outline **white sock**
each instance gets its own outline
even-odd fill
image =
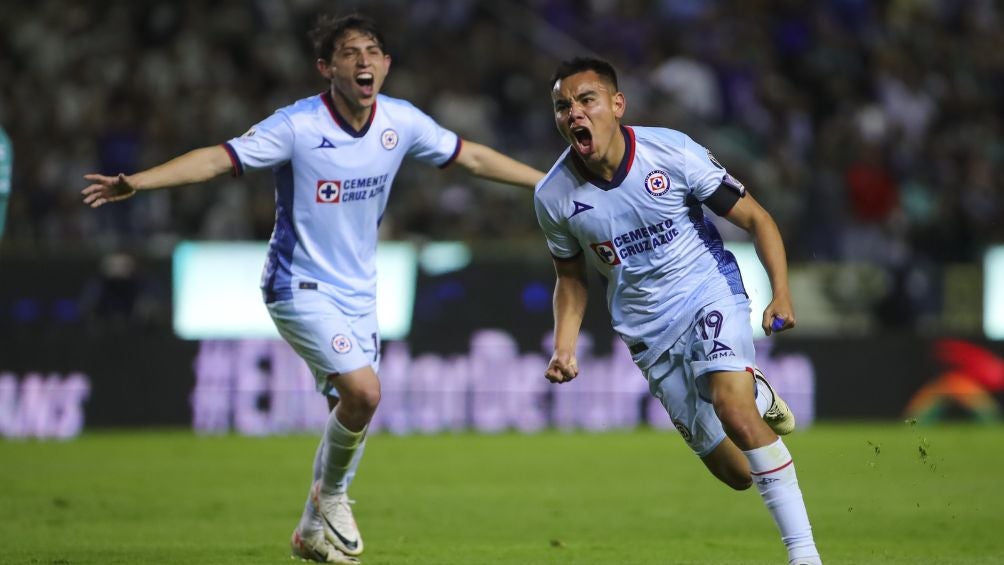
[[[356,449],[345,475],[344,480],[344,490],[347,491],[357,472],[359,464],[365,450],[367,439],[365,436]]]
[[[308,494],[299,523],[298,528],[300,532],[320,530],[323,526],[319,516],[316,512],[308,489]],[[323,436],[315,453],[311,485],[320,478],[323,462],[323,455],[325,444]]]
[[[754,378],[754,382],[756,389],[756,395],[755,402],[758,410],[761,416],[761,418],[774,402],[773,394],[766,384],[758,379]]]
[[[325,432],[323,441],[325,445],[321,468],[321,491],[327,495],[342,493],[346,491],[349,482],[354,474],[353,462],[358,463],[355,454],[360,451],[360,447],[365,438],[366,428],[359,432],[354,432],[347,429],[336,417],[336,411],[332,411],[329,417]]]
[[[750,464],[752,478],[768,509],[778,526],[790,561],[814,558],[818,560],[818,552],[815,546],[810,525],[791,456],[780,438],[772,444],[744,452]]]
[[[318,531],[324,526],[313,504],[309,491],[300,520],[299,525],[300,531]],[[356,473],[365,448],[366,442],[365,437],[362,442],[356,449],[344,478],[344,490],[347,491]],[[323,455],[326,439],[322,437],[315,454],[311,485],[321,478],[323,466]]]

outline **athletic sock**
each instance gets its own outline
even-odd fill
[[[346,492],[351,477],[354,473],[353,462],[358,451],[365,438],[366,428],[359,432],[350,431],[339,421],[336,415],[336,411],[332,411],[328,419],[324,437],[325,446],[321,471],[321,492],[327,495],[337,494]]]
[[[774,397],[772,392],[768,386],[764,382],[759,379],[754,378],[754,382],[756,389],[756,395],[755,402],[761,417],[770,409],[774,401]]]
[[[298,528],[301,532],[310,531],[318,531],[323,527],[323,523],[315,508],[308,489],[308,494],[299,523]],[[355,476],[366,445],[365,437],[353,454],[344,478],[344,489],[346,492]],[[315,453],[311,485],[321,478],[324,463],[323,458],[326,440],[323,436]]]
[[[360,461],[364,453],[367,441],[367,437],[363,437],[361,442],[356,449],[350,462],[344,478],[344,491],[348,490],[357,472]]]
[[[815,546],[810,525],[791,456],[780,438],[772,444],[744,452],[750,464],[752,479],[779,529],[790,560],[810,559],[818,559],[818,552]]]
[[[301,533],[309,531],[316,531],[321,529],[323,525],[312,501],[309,489],[308,494],[300,520],[298,525],[298,529]],[[314,482],[320,479],[323,465],[323,456],[326,440],[322,437],[315,454],[311,485],[311,491]]]

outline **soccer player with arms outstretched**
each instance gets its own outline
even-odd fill
[[[685,441],[719,480],[740,491],[755,484],[780,530],[791,565],[815,565],[820,563],[791,456],[779,436],[794,428],[794,416],[755,367],[749,302],[734,255],[724,249],[719,233],[703,213],[704,206],[750,233],[772,284],[773,298],[762,315],[765,333],[793,328],[795,320],[788,287],[786,257],[782,239],[772,218],[710,152],[681,132],[663,128],[622,126],[626,102],[611,64],[597,59],[576,59],[560,64],[552,81],[552,99],[557,129],[570,146],[536,188],[535,206],[557,273],[554,301],[555,334],[554,351],[544,376],[554,383],[568,382],[577,376],[576,344],[587,300],[586,267],[591,264],[604,280],[612,323]]]
[[[480,177],[529,188],[540,180],[543,173],[479,144],[463,140],[407,102],[379,94],[391,62],[380,31],[371,19],[353,14],[342,18],[322,17],[312,35],[316,50],[316,68],[329,84],[327,91],[283,107],[239,137],[220,145],[198,149],[135,175],[85,175],[92,184],[83,190],[84,202],[94,207],[127,198],[140,191],[201,182],[230,171],[239,176],[247,169],[272,168],[275,179],[277,213],[261,284],[264,300],[280,334],[310,366],[320,391],[326,394],[331,412],[314,460],[314,478],[303,515],[291,539],[294,556],[321,562],[357,563],[364,546],[349,504],[347,489],[359,463],[368,425],[380,400],[378,373],[380,344],[375,307],[377,235],[393,180],[405,156],[443,168],[454,162]]]

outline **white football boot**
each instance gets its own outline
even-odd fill
[[[327,541],[322,530],[301,533],[298,527],[293,533],[290,542],[293,558],[298,558],[304,561],[350,565],[357,565],[361,563],[358,558],[344,554]]]
[[[362,539],[350,506],[351,502],[347,494],[325,495],[320,491],[320,481],[316,481],[313,486],[311,493],[312,502],[317,509],[324,523],[323,527],[324,537],[337,549],[348,556],[356,556],[361,554],[364,548]]]
[[[770,406],[763,416],[763,419],[774,432],[781,436],[789,434],[795,429],[795,417],[786,403],[776,392],[766,379],[760,368],[753,368],[753,374],[755,379],[763,383],[772,395],[772,402]]]

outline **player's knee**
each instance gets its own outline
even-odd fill
[[[756,422],[751,420],[751,412],[744,407],[735,403],[723,402],[716,402],[714,406],[719,419],[722,423],[723,427],[730,438],[739,445],[744,445],[755,435],[755,426]]]
[[[380,401],[381,397],[381,393],[378,387],[374,387],[367,389],[360,394],[357,400],[360,408],[365,411],[370,413],[375,412]]]
[[[736,403],[725,401],[720,401],[716,400],[713,405],[715,412],[719,419],[726,428],[733,428],[742,427],[746,419],[746,411]]]
[[[371,414],[376,410],[381,398],[381,392],[379,386],[356,387],[347,392],[341,401],[356,412]]]

